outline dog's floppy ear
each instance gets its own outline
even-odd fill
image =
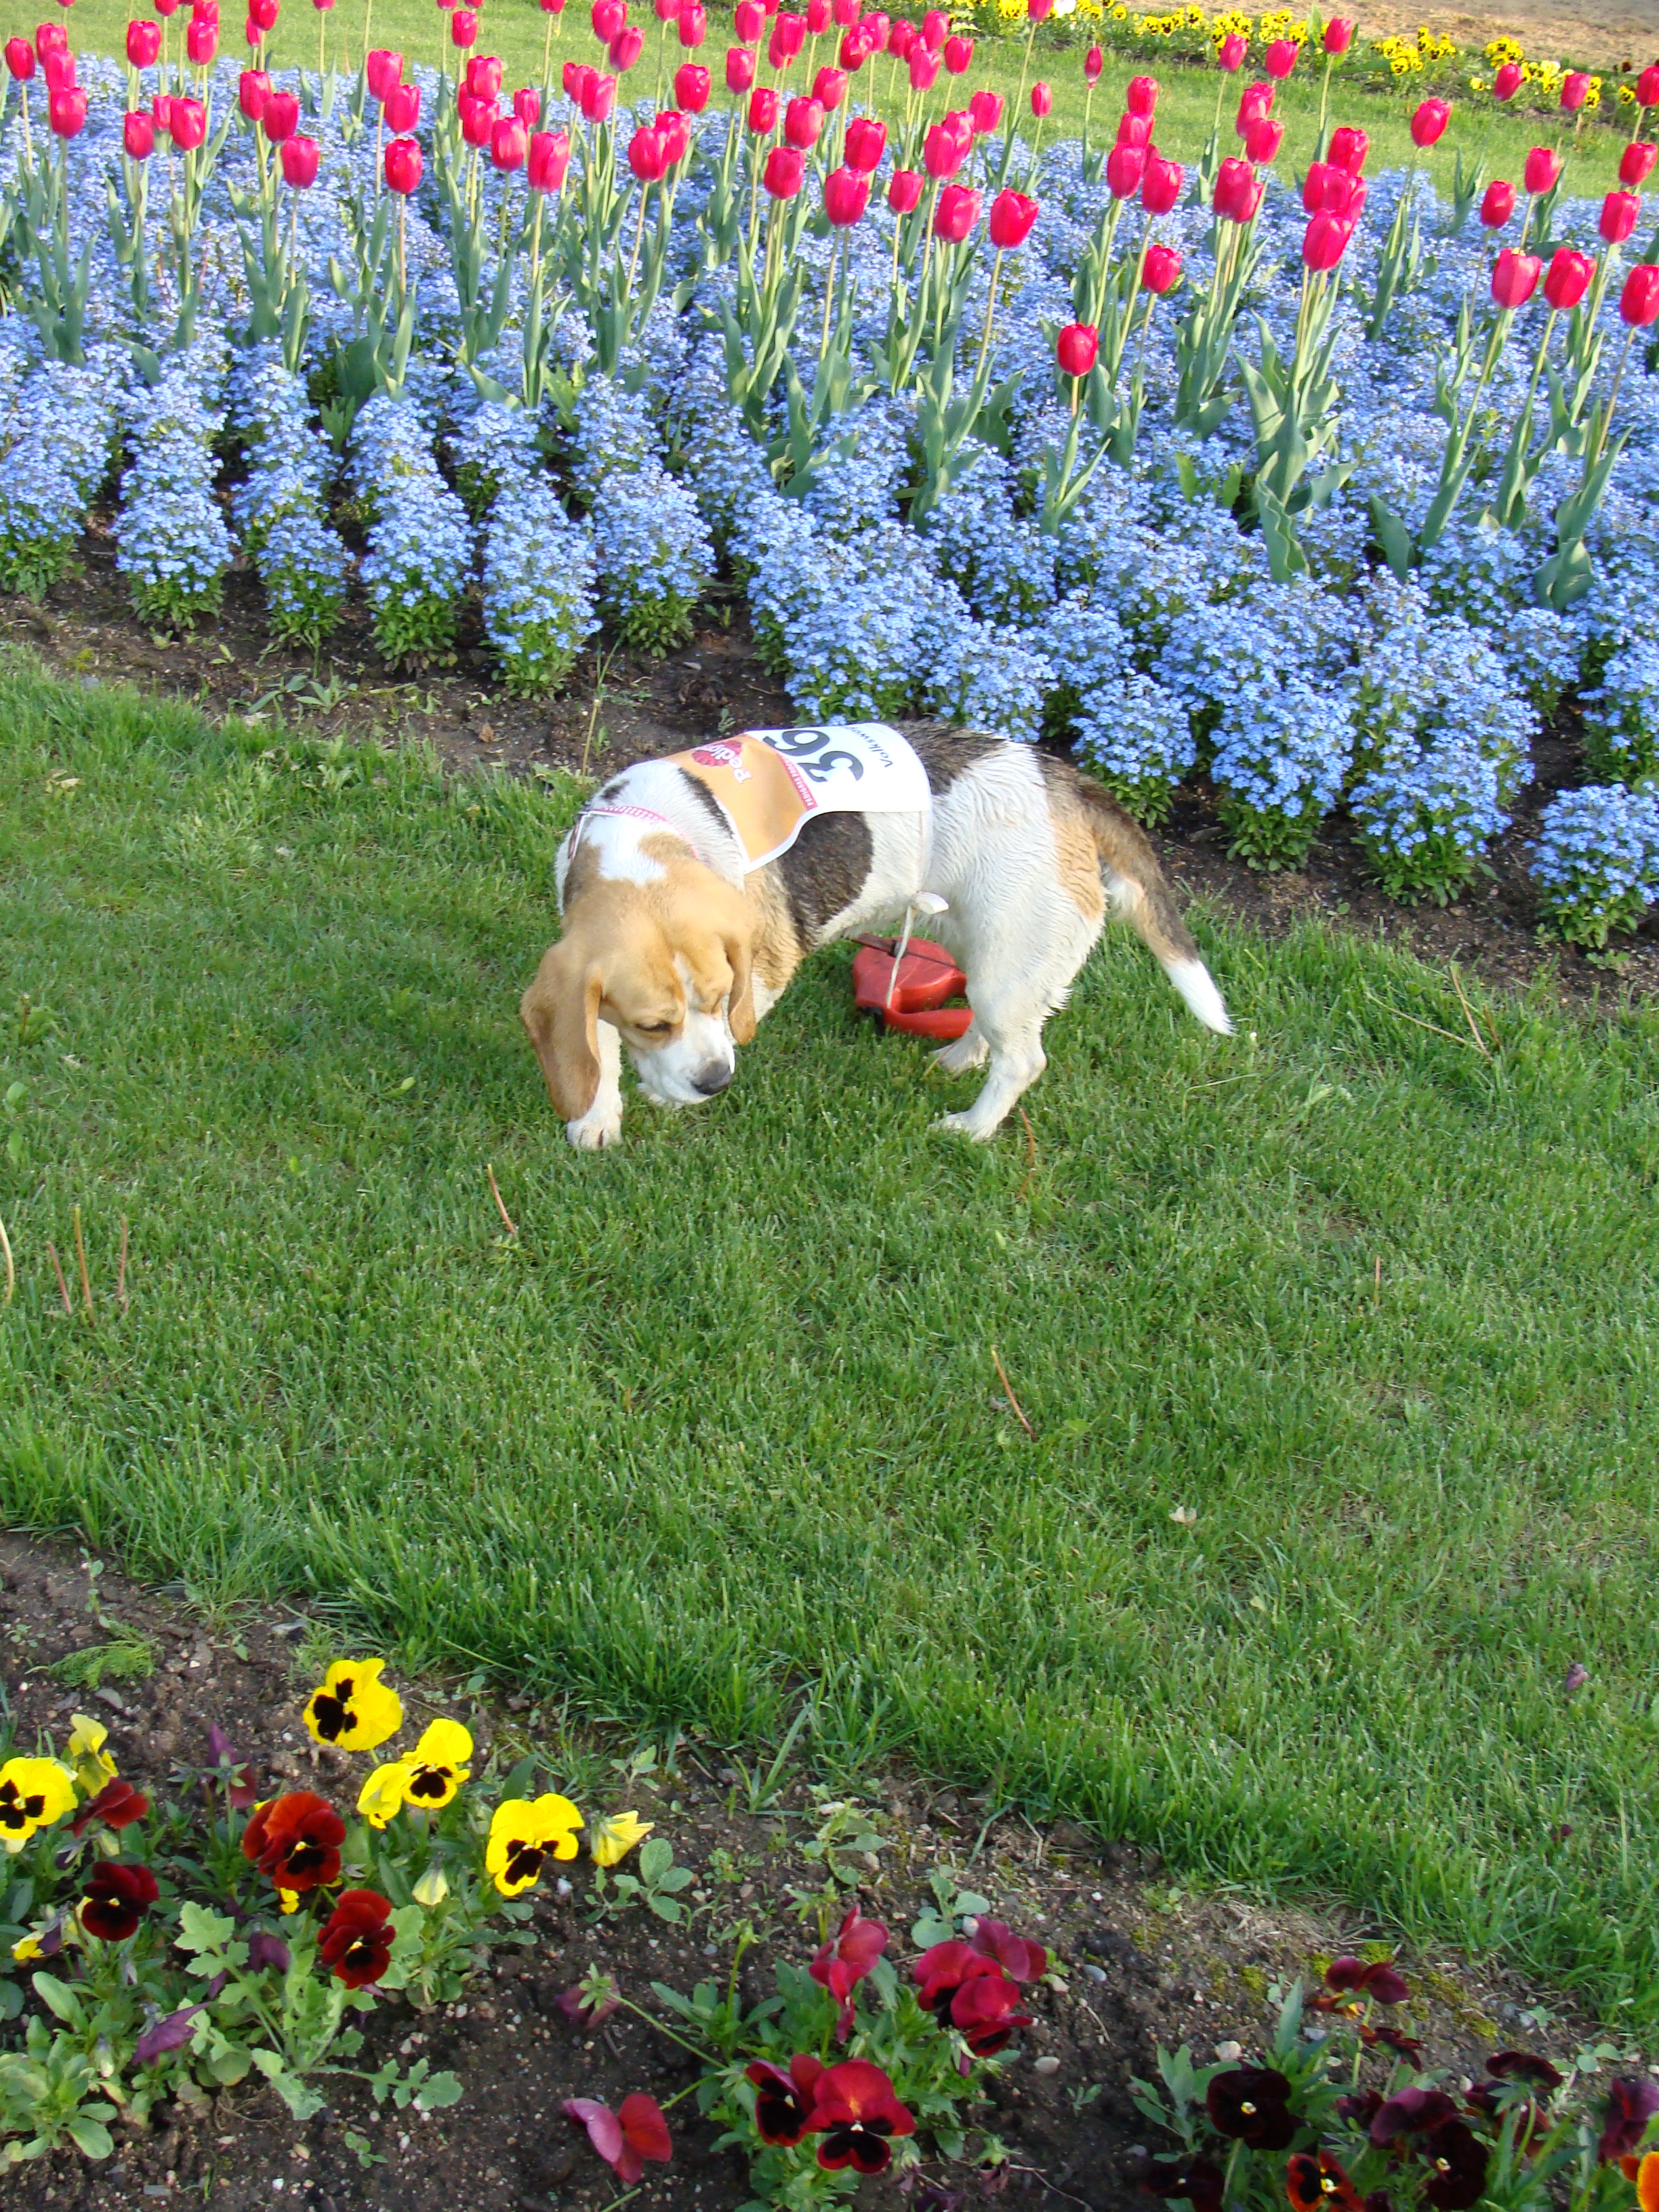
[[[722,944],[733,978],[727,1006],[727,1022],[735,1044],[748,1045],[755,1036],[757,1025],[752,972],[752,932],[745,921],[722,932]]]
[[[600,1079],[597,1026],[605,981],[600,965],[576,939],[566,939],[550,947],[543,957],[535,978],[520,1000],[520,1017],[533,1044],[556,1111],[565,1122],[580,1121],[593,1106]]]

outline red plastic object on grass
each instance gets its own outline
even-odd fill
[[[945,1042],[961,1037],[973,1019],[970,1007],[947,1006],[945,1001],[965,992],[966,979],[945,949],[929,940],[912,936],[894,975],[896,940],[862,939],[853,968],[856,1008],[881,1013],[887,1027]]]

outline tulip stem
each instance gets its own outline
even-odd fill
[[[625,297],[631,301],[645,224],[649,187],[642,183],[641,189],[639,219],[629,265]]]
[[[830,241],[830,254],[825,273],[823,314],[818,352],[818,362],[821,368],[828,347],[831,311],[834,296],[834,277],[836,242],[836,233],[832,230]]]
[[[975,385],[977,389],[983,377],[990,347],[997,304],[1002,250],[998,248],[994,260],[984,329],[975,372]]]

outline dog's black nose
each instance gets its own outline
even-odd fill
[[[716,1096],[728,1087],[732,1078],[733,1069],[729,1066],[712,1063],[706,1066],[692,1079],[694,1086],[698,1092],[706,1097]]]

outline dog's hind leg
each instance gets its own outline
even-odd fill
[[[939,1124],[981,1142],[989,1139],[1047,1065],[1041,1035],[1048,1017],[1063,1003],[1099,932],[1099,919],[1082,914],[1056,884],[1030,890],[1014,921],[1005,908],[995,927],[976,931],[961,957],[975,1021],[954,1050],[981,1048],[953,1064],[939,1056],[949,1073],[976,1065],[981,1051],[989,1054],[987,1080],[976,1100],[963,1112],[942,1116]]]

